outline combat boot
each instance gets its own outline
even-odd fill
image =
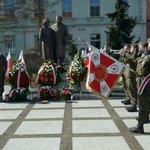
[[[136,106],[133,106],[125,108],[128,112],[137,112],[137,110]]]
[[[130,103],[131,105],[130,100],[125,101],[123,104],[126,105],[130,105]]]
[[[139,124],[138,122],[138,125],[134,127],[130,128],[129,127],[129,132],[134,133],[136,133],[143,134],[144,132],[143,124]]]

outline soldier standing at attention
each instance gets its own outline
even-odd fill
[[[5,74],[7,67],[7,61],[5,57],[6,56],[3,56],[0,52],[0,100],[2,100],[2,95],[4,91],[4,86]]]
[[[126,80],[127,90],[129,94],[131,106],[126,108],[127,111],[130,112],[136,112],[137,110],[137,93],[136,78],[136,74],[128,69],[126,69]],[[137,54],[137,45],[133,44],[132,43],[129,53],[125,56],[124,61],[126,65],[127,66],[132,69],[135,70],[136,70],[137,64],[134,60],[135,58],[136,60]]]
[[[126,105],[130,105],[131,104],[130,101],[130,97],[129,93],[127,89],[127,80],[126,80],[128,75],[127,71],[128,73],[128,69],[126,68],[125,67],[122,73],[122,77],[123,85],[126,97],[126,99],[122,101],[121,102]],[[120,58],[118,59],[126,65],[125,61],[124,63],[124,58],[127,56],[130,51],[130,45],[129,44],[125,44],[123,48],[124,49],[121,49],[119,53],[120,53]]]
[[[50,28],[49,27],[49,22],[50,22],[46,17],[43,21],[43,27],[40,28],[39,33],[39,38],[42,42],[42,57],[45,61],[45,59],[49,59],[54,60],[53,50],[54,38],[54,34],[52,29]]]
[[[61,64],[63,63],[66,56],[65,55],[65,47],[68,43],[69,34],[68,33],[68,29],[66,25],[62,23],[62,17],[60,16],[56,16],[56,23],[51,26],[51,27],[54,31],[55,35],[55,46],[56,54],[54,54],[55,56],[56,62],[57,64]]]
[[[150,102],[150,79],[149,81],[150,75],[150,56],[148,52],[148,43],[146,42],[142,44],[142,48],[143,52],[140,58],[137,59],[137,70],[136,68],[137,76],[137,81],[138,93],[139,109],[138,118],[138,122],[137,126],[130,128],[129,129],[130,132],[135,133],[144,133],[144,128],[143,126],[147,119],[149,121]],[[147,81],[149,82],[144,82]]]

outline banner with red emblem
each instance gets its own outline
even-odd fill
[[[91,92],[93,92],[97,94],[106,99],[108,98],[110,94],[117,82],[122,72],[124,66],[123,66],[121,62],[118,61],[112,57],[104,53],[100,52],[100,50],[92,46],[91,49],[92,47],[91,53],[89,57],[88,73],[87,77],[86,88]]]

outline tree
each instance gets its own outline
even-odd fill
[[[45,17],[54,15],[56,10],[54,9],[54,5],[57,5],[58,1],[59,0],[54,1],[54,2],[42,0],[18,0],[16,1],[12,0],[10,1],[0,1],[0,43],[4,44],[8,42],[9,42],[7,38],[6,40],[5,34],[6,36],[9,31],[9,33],[11,32],[15,34],[15,35],[20,32],[21,33],[23,33],[23,37],[24,45],[23,49],[26,49],[25,44],[25,37],[27,33],[28,32],[32,32],[28,29],[30,28],[36,32],[38,33],[38,31],[42,24],[42,21]],[[33,45],[32,45],[33,48],[39,46]]]
[[[136,24],[136,18],[130,17],[128,16],[127,12],[129,7],[130,7],[127,3],[122,0],[116,0],[115,6],[115,11],[113,13],[109,13],[105,15],[109,18],[110,18],[111,22],[115,22],[113,23],[115,24],[109,27],[108,26],[109,31],[105,31],[106,35],[106,39],[108,46],[112,48],[113,49],[118,49],[122,48],[124,44],[132,42],[135,36],[136,35],[131,35],[132,31]]]

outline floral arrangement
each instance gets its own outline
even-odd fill
[[[50,89],[52,88],[48,86],[44,86],[40,88],[38,95],[39,98],[43,100],[53,99],[57,99],[57,91],[52,89]]]
[[[80,52],[76,53],[78,54],[75,54],[74,58],[70,65],[68,69],[68,71],[66,75],[66,79],[67,79],[69,86],[70,87],[74,85],[76,85],[78,89],[78,91],[81,91],[81,85],[80,85],[83,80],[84,82],[84,80],[86,77],[87,73],[87,69],[85,67],[84,63],[84,59],[80,57]]]
[[[19,61],[15,62],[14,62],[12,67],[9,72],[9,76],[8,80],[11,85],[12,85],[12,89],[18,88],[17,87],[17,86],[21,87],[28,88],[30,83],[30,78],[27,71],[25,63],[21,62],[17,62]]]
[[[17,88],[19,89],[14,89],[9,92],[9,94],[8,99],[12,101],[26,100],[29,93],[29,90],[25,88]]]
[[[62,88],[59,93],[60,99],[65,100],[71,100],[73,95],[70,89],[66,88]]]
[[[52,96],[52,92],[51,89],[47,86],[43,87],[41,87],[39,91],[39,97],[44,100],[50,99],[53,95]]]
[[[63,82],[62,81],[60,74],[60,70],[63,69],[57,65],[52,63],[53,62],[48,61],[50,62],[45,63],[40,67],[37,77],[36,81],[39,85],[44,86],[51,86],[51,87],[55,85],[61,83],[59,82]]]

